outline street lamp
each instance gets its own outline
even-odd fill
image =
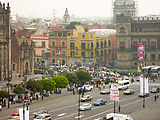
[[[82,91],[80,88],[78,91],[79,95],[79,99],[78,110],[78,120],[80,120],[80,95]]]

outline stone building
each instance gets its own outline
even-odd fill
[[[56,64],[62,65],[67,64],[67,36],[70,35],[70,34],[72,30],[67,29],[62,27],[57,27],[59,28],[56,28],[50,33],[49,38],[49,46],[48,46],[50,49],[50,63],[51,65]]]
[[[113,5],[113,22],[116,23],[116,15],[119,14],[123,14],[128,16],[129,14],[131,17],[135,17],[136,15],[136,5],[134,1],[132,0],[116,0]]]
[[[117,16],[117,24],[116,28],[117,32],[116,34],[117,40],[117,57],[116,66],[117,68],[134,69],[137,67],[138,61],[137,62],[138,56],[138,50],[137,46],[142,43],[145,47],[145,61],[146,65],[154,65],[152,64],[160,65],[160,17],[154,16],[144,17],[140,17],[132,18],[129,16],[125,16],[121,14]]]
[[[0,4],[0,80],[5,80],[3,79],[9,76],[10,76],[11,70],[11,47],[10,32],[10,9],[9,4],[8,2],[7,7],[5,7],[5,3],[1,4],[1,1]]]

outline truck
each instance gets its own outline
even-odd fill
[[[114,113],[110,113],[106,115],[106,120],[135,120],[129,116],[130,115],[122,114]]]

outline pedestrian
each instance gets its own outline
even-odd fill
[[[32,96],[30,96],[30,101],[32,104]]]
[[[42,101],[43,99],[43,93],[42,95]]]
[[[2,111],[2,104],[0,104],[0,111]]]
[[[121,107],[119,103],[118,110],[120,114]]]
[[[73,95],[75,95],[75,91],[73,87]]]
[[[157,95],[157,100],[159,100],[159,95]]]
[[[36,95],[36,99],[38,100],[38,95]]]
[[[154,98],[156,102],[157,100],[157,96],[155,94]]]

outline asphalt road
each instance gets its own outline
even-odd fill
[[[160,110],[160,100],[158,101],[154,101],[154,97],[152,96],[155,94],[150,94],[150,96],[146,98],[146,107],[144,108],[142,107],[143,99],[138,97],[139,93],[139,83],[135,83],[131,84],[130,88],[132,88],[135,90],[135,94],[131,95],[123,95],[124,90],[120,91],[120,97],[121,113],[127,114],[129,115],[136,120],[160,120],[158,114],[159,116]],[[78,116],[78,94],[72,96],[72,92],[64,91],[65,92],[70,93],[68,94],[62,95],[60,96],[56,95],[56,97],[52,97],[43,101],[34,103],[30,105],[30,120],[33,120],[33,112],[39,111],[39,110],[43,109],[47,110],[54,120],[74,120],[78,119],[77,114]],[[113,111],[113,103],[110,99],[109,94],[107,95],[100,95],[99,93],[100,89],[95,88],[90,92],[86,92],[85,95],[89,94],[93,96],[93,100],[89,102],[93,105],[91,110],[83,111],[80,112],[80,119],[83,120],[103,120],[101,119],[107,115],[105,114],[112,113]],[[13,108],[11,109],[6,109],[0,113],[0,120],[7,120],[11,114],[13,112],[18,108]],[[94,107],[93,102],[97,100],[99,98],[103,98],[107,100],[107,101],[106,105],[99,106],[95,106]],[[116,103],[116,112],[118,112],[118,103]],[[152,87],[155,84],[151,84]]]

